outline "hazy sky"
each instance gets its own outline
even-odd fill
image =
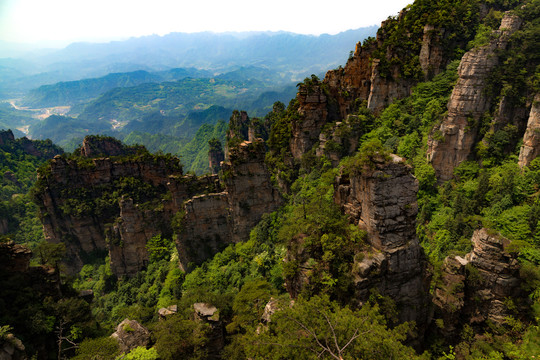
[[[78,40],[97,41],[155,34],[162,35],[172,32],[227,31],[247,31],[282,30],[307,34],[335,33],[370,25],[378,25],[390,15],[394,15],[413,0],[274,0],[268,1],[246,0],[59,0],[0,0],[0,40],[15,42],[33,43],[38,42],[57,42],[66,43]]]

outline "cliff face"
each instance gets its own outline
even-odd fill
[[[223,169],[225,176],[224,182],[228,197],[229,206],[231,210],[231,241],[238,242],[247,239],[251,230],[259,221],[262,215],[276,210],[282,203],[281,194],[271,185],[269,173],[264,162],[265,154],[265,146],[262,139],[256,139],[252,142],[245,141],[231,151],[229,162],[225,163]]]
[[[335,201],[349,217],[351,222],[367,232],[367,240],[371,248],[362,256],[357,256],[353,268],[353,275],[356,288],[356,299],[361,302],[366,301],[370,295],[369,290],[376,287],[381,294],[389,296],[395,301],[400,312],[399,317],[400,321],[415,321],[420,334],[422,334],[429,320],[429,297],[427,276],[425,271],[427,264],[423,251],[419,244],[415,229],[417,209],[416,196],[418,189],[418,182],[411,173],[411,168],[400,158],[392,154],[390,161],[380,160],[375,163],[373,168],[365,167],[356,174],[348,176],[340,176],[337,180],[334,197]]]
[[[229,150],[229,161],[223,162],[223,181],[224,191],[217,193],[211,193],[193,197],[183,204],[184,215],[182,223],[182,231],[178,237],[177,242],[181,264],[186,270],[190,263],[199,264],[231,243],[245,241],[249,236],[250,230],[260,221],[262,214],[274,211],[281,205],[282,201],[280,194],[270,183],[270,175],[264,163],[265,150],[264,143],[261,139],[257,139],[253,142],[245,141]]]
[[[429,79],[438,74],[443,70],[446,63],[444,56],[444,53],[441,41],[444,37],[446,30],[438,28],[434,25],[426,24],[423,31],[423,36],[422,45],[419,56],[420,65],[426,79]]]
[[[343,68],[327,71],[324,81],[320,82],[312,78],[300,85],[297,97],[299,104],[299,120],[292,122],[292,137],[290,143],[291,152],[294,158],[298,159],[309,150],[319,140],[319,136],[325,124],[345,119],[362,105],[366,106],[376,114],[395,100],[403,98],[411,94],[412,87],[419,81],[413,77],[407,77],[403,75],[403,65],[392,62],[401,56],[397,49],[390,47],[385,48],[381,56],[381,51],[396,22],[401,23],[407,13],[404,9],[400,14],[397,20],[386,21],[382,23],[376,38],[371,41],[366,41],[364,45],[358,43],[354,52]],[[425,79],[429,79],[443,70],[448,62],[443,56],[442,39],[444,35],[444,29],[439,29],[427,24],[424,29],[424,36],[416,54],[412,53],[408,55],[418,57]]]
[[[328,115],[327,102],[327,96],[317,82],[310,87],[301,86],[297,98],[300,106],[298,112],[301,119],[292,123],[292,136],[290,144],[291,153],[295,159],[298,159],[310,149],[318,139],[321,130],[327,120]]]
[[[459,327],[465,323],[480,325],[488,321],[500,325],[504,324],[507,316],[522,316],[525,312],[526,297],[521,288],[521,280],[519,274],[519,264],[515,254],[510,254],[505,250],[510,241],[497,235],[491,234],[485,229],[476,230],[471,239],[473,250],[463,258],[458,256],[445,258],[441,283],[434,291],[434,303],[436,307],[436,316],[443,320],[444,326],[439,330],[449,337],[458,335]],[[520,303],[509,303],[509,299],[523,301]]]
[[[150,159],[137,161],[133,160],[124,161],[107,158],[97,158],[85,163],[80,163],[57,156],[50,163],[50,174],[40,174],[42,185],[38,196],[45,237],[50,242],[62,242],[66,243],[68,264],[71,271],[78,271],[84,263],[85,256],[109,250],[114,273],[118,275],[132,274],[140,269],[148,260],[144,245],[147,239],[164,231],[160,222],[144,221],[145,215],[128,201],[120,201],[113,199],[113,193],[123,186],[129,186],[130,180],[139,185],[144,184],[153,190],[150,194],[159,196],[165,194],[169,176],[179,172],[170,172],[174,164],[167,164],[164,160],[156,162]],[[138,256],[133,256],[134,245]],[[154,225],[146,227],[149,223]]]
[[[519,163],[520,167],[528,166],[532,160],[534,160],[540,153],[540,95],[537,95],[534,100],[527,123],[527,128],[523,140],[523,144],[520,150],[519,159]]]
[[[146,247],[147,242],[158,234],[171,239],[174,233],[172,221],[180,216],[181,224],[178,234],[177,243],[182,267],[187,269],[189,264],[199,264],[224,248],[227,244],[247,239],[250,230],[265,212],[273,211],[281,202],[280,194],[270,185],[270,177],[264,163],[264,143],[259,139],[255,143],[245,142],[231,149],[231,160],[223,171],[228,175],[222,184],[216,175],[198,178],[183,174],[176,158],[169,159],[145,155],[134,155],[130,149],[122,150],[114,140],[110,146],[101,138],[99,145],[87,146],[102,155],[109,148],[121,157],[66,159],[57,155],[50,163],[49,172],[40,175],[38,197],[46,239],[52,242],[65,242],[67,249],[68,266],[71,272],[79,271],[88,256],[108,251],[113,273],[117,276],[131,276],[147,266],[149,257]],[[86,152],[84,144],[80,153]]]
[[[458,69],[458,80],[455,86],[448,104],[448,114],[439,126],[434,128],[428,140],[428,160],[433,164],[439,181],[447,181],[452,177],[453,169],[468,158],[478,140],[479,123],[484,115],[490,108],[492,99],[487,95],[486,90],[488,78],[491,72],[499,63],[498,51],[505,49],[512,34],[520,28],[521,20],[516,16],[506,13],[502,21],[499,30],[494,33],[495,38],[486,45],[472,49],[463,56]]]

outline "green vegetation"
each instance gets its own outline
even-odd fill
[[[204,359],[213,356],[216,328],[195,317],[193,303],[202,302],[215,306],[225,340],[219,355],[224,359],[415,359],[523,359],[537,357],[540,346],[540,159],[521,169],[516,162],[524,127],[513,123],[493,126],[498,114],[498,102],[503,96],[515,107],[529,105],[538,90],[538,38],[540,1],[517,2],[512,0],[472,1],[445,0],[437,2],[417,0],[403,16],[388,20],[385,40],[374,56],[382,58],[381,72],[388,77],[394,65],[407,79],[422,79],[417,56],[425,25],[436,25],[435,31],[445,28],[441,38],[449,66],[429,81],[417,83],[409,97],[396,101],[376,115],[359,102],[347,126],[329,122],[323,130],[328,136],[335,129],[341,138],[359,134],[358,152],[341,160],[338,168],[333,168],[330,160],[311,151],[294,161],[290,149],[292,124],[301,120],[298,100],[292,100],[287,107],[278,101],[264,118],[250,118],[235,110],[229,124],[213,117],[224,109],[208,107],[211,101],[229,101],[242,90],[230,79],[190,79],[176,83],[150,84],[139,87],[136,97],[131,88],[113,90],[87,108],[88,113],[97,116],[110,105],[120,117],[141,116],[148,122],[134,123],[126,139],[131,143],[151,143],[154,150],[173,150],[181,155],[187,171],[207,172],[207,150],[220,148],[226,140],[231,147],[246,139],[248,123],[267,144],[266,164],[284,194],[285,204],[273,213],[264,215],[245,242],[232,244],[187,274],[180,269],[174,231],[153,236],[145,246],[149,254],[149,266],[132,277],[114,278],[108,258],[97,258],[86,264],[75,278],[62,277],[62,296],[45,296],[32,287],[19,288],[23,276],[0,277],[0,337],[10,330],[30,344],[28,353],[33,354],[42,346],[55,356],[55,336],[59,331],[67,338],[60,346],[60,354],[81,359]],[[518,257],[523,290],[528,296],[529,312],[518,313],[518,299],[508,297],[501,305],[514,312],[499,325],[492,323],[461,323],[455,339],[437,338],[437,330],[422,346],[426,352],[420,356],[409,344],[415,335],[415,323],[396,324],[397,305],[371,288],[371,297],[360,306],[353,296],[358,290],[352,264],[370,254],[366,233],[353,225],[334,202],[336,176],[352,177],[390,158],[390,152],[403,157],[419,180],[417,234],[429,262],[433,288],[440,282],[443,260],[450,255],[463,255],[471,250],[471,234],[480,227],[511,240],[506,250]],[[433,167],[426,160],[428,136],[442,140],[443,135],[432,131],[445,117],[449,98],[457,79],[458,58],[468,49],[485,45],[499,26],[503,11],[515,7],[526,23],[511,39],[509,49],[501,52],[502,64],[492,72],[488,91],[494,106],[479,121],[468,124],[479,132],[474,153],[454,170],[454,179],[438,184]],[[37,224],[27,215],[36,209],[25,202],[29,195],[23,195],[34,180],[30,175],[41,162],[15,150],[3,153],[6,168],[22,180],[19,189],[4,175],[1,215],[8,212],[19,230],[8,237],[34,243],[35,261],[57,267],[66,247],[39,242]],[[67,200],[61,209],[66,215],[107,217],[113,222],[121,197],[129,197],[142,207],[159,213],[162,200],[170,194],[137,178],[125,177],[93,188],[59,189]],[[139,347],[122,356],[116,343],[107,337],[124,318],[135,319],[150,329],[153,338],[149,349]],[[206,94],[188,106],[206,108],[186,123],[175,122],[185,110],[172,104],[190,91]],[[135,158],[150,161],[171,160],[170,155],[152,155],[136,146],[132,155],[114,157],[119,162]],[[471,263],[465,269],[470,288],[482,283],[482,272]],[[205,119],[191,142],[166,129],[193,131],[201,118]],[[65,158],[82,168],[95,166],[75,153]],[[75,296],[76,291],[93,289],[94,299],[90,304]],[[176,304],[178,312],[158,320],[158,309]],[[308,91],[321,83],[315,75],[300,85]],[[343,146],[336,142],[327,144],[332,151],[344,156]],[[481,19],[477,10],[480,3],[491,6]],[[454,293],[472,291],[458,284],[450,290]],[[433,325],[445,329],[444,321],[438,318]],[[78,344],[78,350],[68,349],[69,340]],[[261,86],[247,77],[242,80],[254,86]],[[178,223],[183,214],[180,210],[172,222]],[[52,176],[42,167],[43,177]],[[179,162],[170,169],[180,170]]]
[[[172,69],[168,71],[160,73],[151,73],[142,70],[125,73],[112,73],[102,77],[57,83],[52,85],[44,85],[29,92],[24,99],[24,105],[33,108],[38,108],[75,105],[89,101],[114,88],[127,87],[133,87],[144,83],[159,82],[170,80],[177,80],[188,77],[205,77],[209,75],[209,72],[193,69]]]
[[[0,220],[4,220],[7,227],[3,235],[7,238],[13,240],[17,243],[25,243],[33,247],[43,239],[42,226],[39,221],[37,206],[32,202],[28,192],[36,180],[36,170],[48,159],[62,152],[60,148],[52,144],[51,140],[41,141],[31,141],[25,138],[10,140],[10,131],[0,131],[0,136],[5,139],[4,144],[0,146],[0,174],[4,175],[0,179]]]
[[[307,359],[385,359],[395,358],[405,359],[412,359],[417,358],[415,351],[401,343],[406,337],[409,328],[409,324],[403,324],[391,330],[387,330],[385,317],[380,315],[378,307],[366,304],[359,310],[352,310],[347,307],[341,307],[337,302],[332,302],[326,297],[313,296],[308,300],[300,298],[291,309],[285,305],[282,311],[278,311],[272,319],[267,328],[262,330],[260,336],[252,336],[246,343],[246,353],[249,357],[271,359],[298,358]]]

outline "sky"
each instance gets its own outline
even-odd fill
[[[173,32],[190,32],[211,31],[215,32],[236,31],[288,31],[297,33],[318,35],[322,33],[334,34],[344,31],[372,25],[378,25],[389,16],[394,15],[413,0],[274,0],[268,1],[246,0],[76,0],[0,0],[0,41],[64,46],[74,41],[93,41],[100,42],[154,34],[163,35]]]

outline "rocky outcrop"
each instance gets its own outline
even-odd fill
[[[230,226],[228,194],[225,192],[195,196],[185,202],[183,209],[184,215],[182,222],[182,229],[177,238],[177,245],[181,267],[185,271],[190,270],[190,264],[200,264],[221,250],[231,242],[229,235],[230,233]]]
[[[498,51],[506,48],[509,38],[521,25],[521,19],[508,13],[504,16],[499,30],[494,33],[495,38],[486,45],[472,49],[464,55],[458,68],[458,80],[455,86],[448,104],[448,115],[443,119],[442,123],[434,128],[428,139],[428,159],[432,164],[436,172],[438,180],[442,182],[449,180],[452,176],[454,168],[467,159],[472,152],[478,140],[479,123],[485,112],[489,110],[492,104],[491,99],[486,92],[487,81],[491,72],[499,63]]]
[[[445,31],[427,23],[424,27],[422,45],[419,56],[420,65],[426,79],[429,79],[438,74],[444,69],[445,62],[444,55],[444,50],[441,41],[444,37]]]
[[[209,166],[211,174],[215,175],[218,174],[221,169],[221,164],[225,159],[224,151],[222,150],[221,141],[214,139],[209,142],[210,147],[208,155],[209,161]]]
[[[61,296],[60,280],[59,272],[54,268],[48,265],[36,266],[30,266],[30,260],[32,257],[32,251],[25,246],[13,243],[13,241],[0,243],[0,282],[5,280],[9,282],[9,286],[15,285],[8,280],[15,277],[19,280],[16,285],[18,289],[3,289],[7,295],[11,291],[16,292],[25,287],[30,288],[44,297],[47,296],[57,298]]]
[[[160,318],[161,319],[165,319],[177,313],[178,311],[178,306],[176,305],[172,305],[165,308],[161,308],[158,310],[158,314]]]
[[[10,129],[8,130],[0,130],[0,146],[3,146],[11,143],[15,141],[15,138],[13,133]]]
[[[207,359],[222,359],[220,354],[225,345],[225,334],[223,322],[220,318],[218,309],[213,305],[206,303],[196,303],[193,305],[194,311],[195,319],[203,322],[209,325],[211,330],[209,336],[208,346],[207,348],[208,352]]]
[[[146,247],[148,241],[154,236],[163,234],[165,237],[168,231],[169,238],[171,234],[163,220],[169,217],[158,209],[146,210],[142,210],[135,204],[131,198],[122,198],[119,202],[120,212],[118,221],[113,224],[111,232],[107,234],[108,238],[109,252],[111,269],[114,274],[120,277],[134,274],[148,265],[149,259],[148,253]]]
[[[130,320],[126,318],[118,325],[116,331],[110,336],[115,339],[116,339],[122,352],[126,353],[138,347],[146,347],[150,342],[150,332],[143,326],[135,320]]]
[[[519,157],[519,166],[522,168],[529,165],[531,161],[535,159],[540,153],[540,95],[536,95],[533,102],[527,124],[527,128],[523,140],[523,144],[521,147]]]
[[[79,150],[81,156],[89,158],[97,157],[102,156],[121,156],[136,153],[136,148],[132,147],[128,147],[123,144],[118,140],[114,138],[110,137],[100,136],[86,136],[83,141]]]
[[[442,271],[442,282],[434,291],[434,303],[436,307],[436,316],[442,320],[444,326],[439,326],[446,336],[457,336],[459,332],[459,326],[468,323],[472,325],[485,325],[487,321],[500,325],[505,324],[507,316],[515,316],[519,317],[526,312],[526,297],[521,288],[521,280],[519,274],[519,265],[516,254],[509,253],[506,249],[510,241],[485,229],[475,230],[471,240],[474,249],[463,258],[458,256],[446,258]]]
[[[384,107],[390,104],[393,100],[403,98],[410,95],[412,87],[416,82],[413,80],[406,80],[401,78],[401,68],[398,66],[391,66],[390,75],[383,76],[381,73],[380,64],[381,64],[379,59],[374,59],[372,62],[372,68],[370,84],[371,84],[370,91],[367,103],[368,108],[376,113],[380,112]]]
[[[230,161],[223,164],[224,182],[231,215],[231,233],[230,238],[232,242],[245,241],[249,236],[250,231],[260,220],[263,214],[275,211],[282,203],[280,192],[271,185],[269,172],[264,162],[266,152],[263,139],[256,139],[252,142],[245,141],[230,151]]]
[[[65,242],[67,250],[68,268],[71,272],[78,272],[83,265],[85,256],[109,250],[115,274],[119,276],[134,274],[147,263],[147,255],[144,247],[147,240],[153,236],[168,231],[163,225],[163,220],[157,218],[157,214],[153,212],[144,212],[127,199],[112,199],[114,192],[126,187],[135,191],[145,183],[147,194],[141,194],[139,201],[148,202],[153,209],[160,208],[159,198],[166,194],[169,176],[181,174],[181,169],[176,158],[169,162],[165,159],[148,157],[140,160],[115,161],[110,158],[78,159],[69,160],[57,155],[50,163],[48,173],[39,174],[37,198],[40,206],[45,237],[50,242]],[[170,217],[172,213],[164,213],[164,219]]]
[[[263,214],[276,210],[281,205],[282,201],[279,191],[272,186],[269,173],[264,163],[265,149],[264,142],[257,138],[254,142],[244,141],[237,146],[229,149],[229,160],[223,163],[223,179],[224,191],[217,193],[212,193],[195,196],[186,201],[183,206],[182,230],[177,239],[180,262],[183,268],[187,270],[189,264],[199,264],[221,250],[229,244],[247,240],[251,230],[260,220]]]
[[[429,306],[428,283],[425,270],[427,265],[424,254],[416,235],[416,223],[417,207],[416,196],[418,189],[418,182],[411,173],[411,168],[399,157],[391,155],[390,159],[376,158],[371,166],[367,165],[347,175],[342,175],[336,180],[334,200],[349,217],[351,223],[355,224],[367,232],[367,241],[371,248],[364,253],[357,255],[353,268],[353,274],[356,290],[355,299],[361,303],[368,299],[370,289],[377,288],[381,294],[391,297],[396,303],[400,321],[415,321],[421,338],[428,323],[430,310]]]
[[[465,305],[465,290],[466,268],[467,260],[459,256],[445,258],[442,267],[442,274],[440,282],[434,291],[433,302],[437,310],[436,314],[438,323],[438,330],[446,339],[450,340],[459,333],[462,324],[461,314]]]
[[[229,120],[229,124],[228,129],[226,135],[227,140],[225,148],[225,159],[229,160],[229,153],[231,145],[233,147],[244,140],[249,139],[249,129],[250,119],[246,111],[242,111],[234,110]]]
[[[0,270],[8,273],[19,272],[27,272],[29,268],[30,260],[32,256],[32,251],[28,248],[22,245],[16,244],[11,241],[9,242],[4,242],[0,243]]]
[[[8,151],[13,150],[19,150],[26,154],[45,159],[49,159],[58,154],[63,153],[62,149],[52,144],[50,140],[43,141],[39,140],[34,141],[24,137],[15,140],[14,133],[10,130],[0,130],[0,147],[7,147]],[[40,143],[42,145],[36,147],[36,143]]]
[[[354,111],[357,103],[368,99],[370,94],[371,88],[372,62],[371,61],[372,53],[376,48],[376,44],[372,43],[368,43],[363,46],[360,42],[356,46],[354,54],[347,62],[345,67],[328,71],[325,76],[324,83],[326,85],[331,96],[337,102],[337,112],[332,115],[338,119],[342,119]]]
[[[297,97],[299,104],[299,108],[298,112],[300,116],[297,120],[292,123],[292,136],[290,144],[290,149],[292,154],[295,159],[299,159],[304,154],[309,151],[318,139],[321,129],[327,121],[328,114],[327,105],[327,97],[319,83],[316,80],[313,84],[307,85],[302,85],[299,90]]]
[[[332,162],[332,166],[336,167],[343,157],[353,155],[357,150],[360,138],[365,132],[361,121],[361,117],[357,115],[348,115],[343,122],[337,122],[326,130],[321,132],[319,136],[319,146],[316,150],[316,154],[319,158],[324,155]]]
[[[199,177],[183,174],[177,158],[151,155],[139,148],[137,156],[107,157],[90,158],[82,157],[67,158],[59,155],[51,161],[47,170],[39,175],[37,197],[40,207],[45,236],[49,242],[65,242],[67,250],[68,268],[73,274],[81,269],[87,256],[108,251],[111,263],[111,269],[116,276],[131,276],[147,266],[150,257],[145,246],[151,238],[158,235],[171,239],[175,232],[181,267],[187,271],[191,264],[200,264],[231,243],[246,240],[252,227],[258,222],[263,214],[275,210],[281,203],[281,198],[277,190],[272,187],[269,174],[264,163],[265,145],[260,138],[253,142],[245,141],[230,149],[230,161],[225,164],[223,182],[216,175]],[[102,154],[103,149],[120,149],[114,140],[110,147],[103,138],[98,138],[100,142],[88,147]],[[239,122],[243,118],[239,112]]]
[[[25,347],[20,339],[19,339],[12,334],[7,334],[4,338],[0,338],[0,360],[26,360],[27,358],[25,351]]]
[[[327,72],[323,81],[319,83],[316,78],[308,79],[300,85],[297,97],[299,105],[298,113],[299,117],[292,122],[292,137],[290,143],[291,152],[294,158],[298,159],[309,150],[318,141],[320,133],[326,124],[345,119],[349,115],[354,113],[361,106],[365,106],[376,114],[393,101],[410,95],[412,88],[417,82],[417,78],[404,76],[402,65],[395,61],[404,55],[389,46],[383,49],[386,40],[397,27],[396,22],[402,22],[407,13],[404,9],[397,18],[383,22],[377,34],[377,38],[362,44],[358,43],[354,52],[347,62],[345,66]],[[426,79],[430,78],[440,72],[448,64],[443,55],[442,39],[445,31],[425,24],[423,39],[417,54],[407,54],[413,57],[418,57]]]
[[[506,316],[512,315],[512,310],[505,305],[508,299],[518,299],[523,296],[520,285],[519,266],[516,254],[510,253],[504,250],[510,243],[510,241],[485,229],[476,230],[471,239],[473,250],[465,258],[479,273],[470,273],[467,279],[473,298],[480,299],[473,314],[472,320],[477,321],[489,320],[500,324],[504,322]]]

